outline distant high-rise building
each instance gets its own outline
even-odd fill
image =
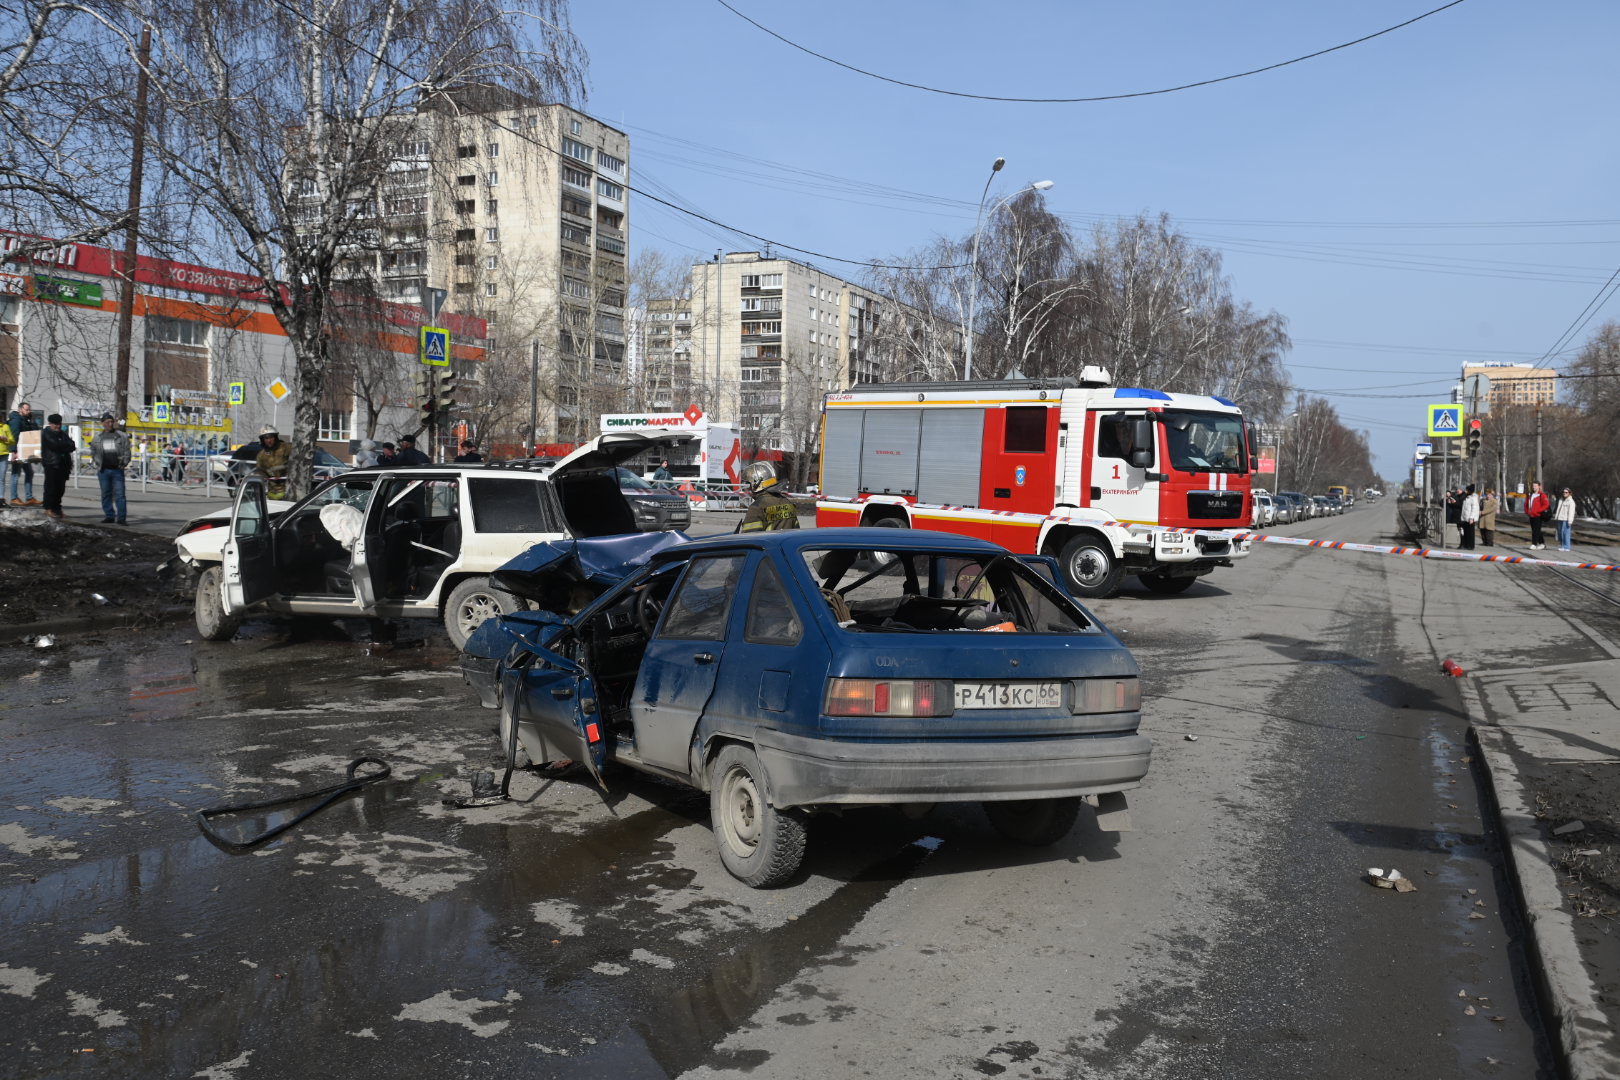
[[[716,418],[735,420],[766,449],[808,449],[825,392],[887,377],[878,335],[884,320],[901,316],[900,306],[872,291],[800,262],[744,251],[693,265],[685,366],[691,386],[705,396],[704,407]]]
[[[538,441],[579,441],[594,434],[597,413],[618,405],[627,382],[625,311],[627,285],[629,136],[567,106],[527,101],[498,88],[474,87],[439,95],[417,112],[396,118],[389,159],[371,210],[379,223],[375,245],[347,252],[347,277],[374,281],[382,298],[429,307],[441,289],[445,311],[487,319],[490,363],[527,367],[537,347],[542,370]],[[293,198],[320,199],[318,185],[294,184]],[[487,372],[466,370],[467,382],[493,377]]]
[[[1465,384],[1473,375],[1483,375],[1490,380],[1490,388],[1482,404],[1502,406],[1527,405],[1551,405],[1556,403],[1557,372],[1553,369],[1506,362],[1482,362],[1462,365],[1462,378]]]

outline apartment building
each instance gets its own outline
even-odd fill
[[[898,305],[876,293],[807,264],[754,252],[738,252],[693,265],[687,332],[686,366],[692,385],[706,389],[709,414],[735,420],[767,450],[807,449],[825,392],[888,376],[877,334],[885,320],[901,316]]]
[[[627,378],[625,313],[629,230],[629,136],[565,105],[535,103],[494,88],[472,88],[440,95],[418,112],[401,118],[391,140],[392,155],[376,194],[377,243],[350,253],[348,272],[376,283],[382,298],[481,319],[488,324],[489,364],[521,367],[525,380],[536,348],[542,369],[538,438],[542,442],[588,438],[603,407],[618,407]],[[499,393],[495,371],[462,370],[463,385]]]
[[[1527,405],[1551,405],[1556,403],[1557,372],[1553,369],[1506,362],[1484,362],[1462,365],[1462,380],[1465,384],[1473,375],[1483,375],[1491,381],[1485,404],[1504,406]]]

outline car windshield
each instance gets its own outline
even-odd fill
[[[805,548],[804,561],[842,628],[849,631],[915,633],[955,632],[1076,633],[1091,629],[1091,622],[1077,604],[1035,569],[1010,553],[997,554],[905,551],[863,551],[846,548]]]
[[[620,467],[615,469],[621,490],[654,490],[654,486],[627,468]]]
[[[1195,472],[1248,472],[1242,417],[1235,414],[1201,413],[1168,410],[1159,415],[1165,425],[1166,444],[1172,468]]]

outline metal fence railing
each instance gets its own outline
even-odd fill
[[[125,472],[127,490],[144,492],[155,490],[198,495],[204,497],[228,497],[233,485],[227,481],[227,473],[212,459],[199,456],[180,459],[162,451],[135,451]],[[75,467],[70,476],[70,485],[75,489],[98,486],[97,471],[89,450],[79,450],[75,456]]]

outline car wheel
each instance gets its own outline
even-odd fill
[[[1045,799],[983,802],[982,806],[993,828],[1006,839],[1022,845],[1034,847],[1048,846],[1060,840],[1070,832],[1077,818],[1080,801],[1079,796]]]
[[[451,641],[457,650],[462,650],[471,634],[487,620],[524,608],[523,602],[509,592],[491,585],[487,577],[476,576],[465,579],[456,586],[447,600],[444,613],[444,623]]]
[[[765,888],[785,882],[797,871],[803,859],[807,837],[804,816],[792,811],[779,811],[768,804],[765,775],[756,755],[749,747],[733,744],[724,747],[710,764],[709,775],[711,821],[722,863],[733,876],[752,888]]]
[[[213,565],[204,570],[197,580],[194,597],[195,622],[199,636],[208,641],[225,641],[233,638],[240,626],[242,619],[240,613],[226,613],[223,604],[223,572],[221,566]]]
[[[894,561],[894,556],[888,552],[860,551],[852,564],[852,568],[859,572],[867,572],[885,567]],[[872,528],[909,528],[909,524],[901,518],[890,516],[864,520],[861,527]]]
[[[1070,540],[1062,547],[1059,557],[1060,564],[1071,589],[1078,596],[1101,598],[1112,597],[1118,593],[1124,576],[1124,566],[1104,539],[1094,534],[1083,533]]]
[[[1158,594],[1178,594],[1186,591],[1198,579],[1194,576],[1169,576],[1157,573],[1144,573],[1138,575],[1139,580],[1148,590]]]

